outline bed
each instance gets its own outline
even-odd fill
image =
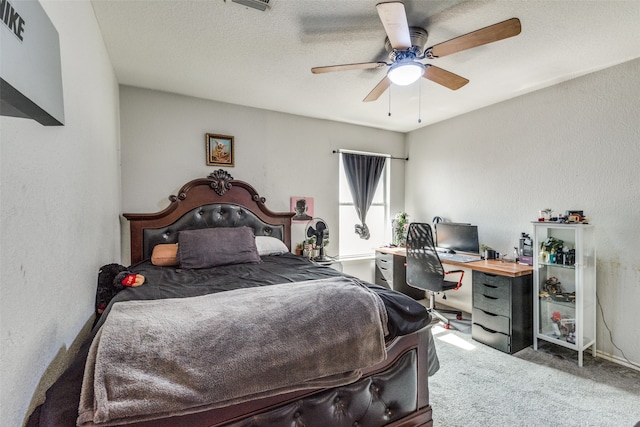
[[[131,271],[146,277],[143,285],[118,292],[95,324],[90,337],[68,369],[47,392],[46,401],[29,417],[28,426],[117,425],[148,426],[428,426],[432,425],[427,378],[439,368],[430,330],[430,317],[425,308],[409,296],[358,279],[291,253],[291,213],[272,212],[251,184],[235,179],[222,169],[183,185],[164,211],[148,214],[124,214],[130,225]],[[178,261],[158,258],[156,251],[178,244]],[[214,251],[205,263],[215,258],[214,265],[201,265],[201,252]],[[258,259],[253,250],[244,251],[253,242]],[[225,245],[210,245],[212,238]]]

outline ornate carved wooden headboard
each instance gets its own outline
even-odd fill
[[[131,250],[131,264],[150,258],[154,245],[161,243],[176,243],[178,239],[178,231],[183,230],[217,227],[229,227],[248,226],[254,229],[254,234],[271,236],[281,239],[291,250],[291,218],[295,214],[290,212],[273,212],[265,206],[265,198],[259,196],[256,190],[248,183],[235,179],[226,171],[219,169],[206,178],[196,179],[184,184],[176,195],[169,196],[170,205],[162,211],[154,213],[125,213],[124,217],[130,222]]]

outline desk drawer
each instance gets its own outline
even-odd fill
[[[511,295],[511,282],[509,277],[493,275],[479,272],[474,272],[472,289],[473,299],[473,307],[478,308],[486,312],[507,317],[510,317]]]
[[[484,327],[494,331],[503,333],[510,336],[511,327],[510,323],[510,318],[503,316],[490,313],[485,311],[478,308],[473,308],[472,316],[473,322]]]
[[[375,284],[392,289],[393,289],[393,280],[386,278],[388,277],[384,274],[376,267],[375,278]]]
[[[376,252],[376,264],[385,265],[386,263],[390,268],[393,262],[393,255],[391,254],[380,252]]]
[[[475,340],[490,346],[506,353],[510,353],[510,336],[497,331],[492,330],[481,325],[475,323],[475,318],[472,327],[472,338]]]
[[[393,270],[391,269],[379,268],[381,267],[376,266],[375,273],[375,277],[385,281],[386,282],[390,284],[394,283],[393,282]]]
[[[509,277],[489,274],[482,272],[474,272],[472,278],[474,292],[481,292],[486,295],[502,299],[503,298],[510,299],[511,281]]]
[[[477,292],[473,291],[473,307],[477,308],[489,313],[506,317],[510,317],[510,300],[503,298],[502,299],[489,295],[487,295],[481,292]]]

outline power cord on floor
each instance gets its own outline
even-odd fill
[[[609,337],[612,344],[621,354],[622,356],[626,361],[626,362],[632,366],[636,366],[636,364],[631,362],[626,356],[624,352],[621,348],[616,345],[613,339],[612,332],[607,323],[605,319],[603,308],[601,304],[598,296],[596,292],[596,298],[597,304],[600,309],[602,319],[603,323],[609,334]]]

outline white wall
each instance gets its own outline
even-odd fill
[[[195,178],[205,177],[219,167],[206,166],[205,147],[205,133],[212,133],[235,136],[235,167],[225,169],[236,179],[246,181],[253,185],[261,196],[265,197],[267,206],[274,211],[289,211],[291,195],[314,197],[315,214],[328,222],[331,234],[337,237],[338,229],[338,156],[331,150],[342,148],[387,153],[404,158],[404,135],[393,132],[245,107],[138,88],[122,86],[120,90],[121,114],[123,212],[154,212],[167,207],[169,195],[176,194],[181,185]],[[391,164],[392,182],[392,212],[403,209],[405,161],[393,160]],[[292,242],[302,241],[305,224],[294,223]],[[329,244],[327,254],[337,253],[337,244]]]
[[[604,312],[604,319],[612,331],[613,339],[631,361],[640,364],[640,335],[637,330],[640,319],[640,265],[639,260],[640,226],[636,221],[640,206],[640,128],[638,112],[640,108],[640,59],[626,63],[412,132],[407,138],[409,157],[406,180],[406,210],[416,219],[430,222],[435,215],[454,221],[472,222],[479,225],[480,242],[511,255],[521,232],[530,232],[539,209],[550,208],[562,212],[568,209],[582,209],[596,227],[597,243],[597,293]],[[605,353],[621,356],[611,343],[600,312],[598,312],[597,348]]]
[[[0,318],[1,374],[0,423],[4,426],[18,426],[23,424],[30,406],[43,399],[43,392],[69,361],[69,348],[92,315],[98,268],[103,264],[119,261],[119,223],[120,199],[118,115],[118,87],[90,2],[41,1],[42,5],[59,33],[60,41],[66,126],[46,127],[28,119],[1,117],[1,167],[1,245]]]

